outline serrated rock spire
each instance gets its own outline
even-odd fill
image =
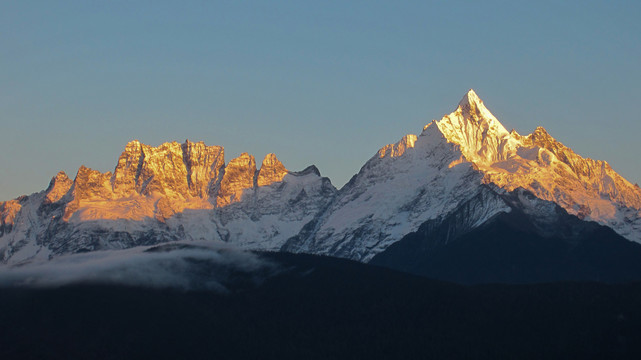
[[[257,186],[264,186],[272,184],[272,183],[281,181],[288,172],[284,165],[278,159],[275,154],[271,153],[266,155],[263,161],[260,169],[258,173],[257,182]]]
[[[224,170],[224,174],[220,186],[216,202],[218,207],[226,206],[232,203],[241,201],[243,196],[246,191],[253,189],[254,185],[254,178],[256,174],[255,157],[247,153],[243,153],[239,156],[231,160]]]
[[[73,182],[67,175],[64,171],[60,171],[56,176],[51,179],[49,186],[46,190],[45,203],[53,203],[59,200],[69,191],[73,184]]]

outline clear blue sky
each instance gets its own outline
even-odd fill
[[[539,125],[582,155],[606,160],[629,181],[641,183],[641,114],[638,100],[641,96],[641,7],[638,1],[549,1],[420,1],[412,2],[388,1],[1,1],[0,10],[0,201],[44,189],[59,169],[73,177],[81,164],[103,171],[112,171],[125,144],[134,138],[151,145],[174,140],[190,140],[225,146],[227,161],[244,151],[255,155],[260,162],[265,154],[273,151],[291,171],[314,164],[340,188],[380,147],[410,133],[419,134],[423,125],[452,111],[469,88],[473,88],[504,125],[526,135]]]

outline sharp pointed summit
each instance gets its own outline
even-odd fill
[[[483,101],[476,93],[473,89],[470,89],[459,102],[455,113],[460,112],[466,120],[473,120],[476,122],[486,122],[505,130],[502,125],[492,113],[488,110]]]
[[[288,171],[276,156],[275,154],[271,153],[266,155],[258,172],[257,181],[257,186],[266,186],[276,182],[282,181],[284,177],[288,172]]]
[[[471,105],[472,104],[482,104],[483,102],[478,96],[474,90],[473,89],[469,89],[469,90],[463,97],[460,101],[458,105],[462,107]]]
[[[455,113],[460,112],[466,120],[473,120],[478,123],[486,123],[494,127],[501,129],[500,133],[507,133],[507,131],[494,115],[488,110],[483,101],[476,93],[473,89],[470,89],[459,102]]]
[[[471,117],[478,120],[481,119],[490,119],[498,123],[498,121],[490,111],[485,107],[484,103],[476,93],[473,89],[470,89],[463,97],[459,103],[457,110],[460,110],[467,117]]]
[[[490,111],[485,106],[474,90],[470,89],[459,103],[456,109],[453,113],[444,116],[441,120],[436,122],[439,129],[447,140],[460,146],[463,153],[469,161],[486,163],[501,160],[503,155],[501,150],[509,137],[509,133]]]

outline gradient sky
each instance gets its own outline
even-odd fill
[[[606,160],[629,181],[641,183],[641,114],[637,100],[641,97],[641,4],[637,1],[549,1],[404,1],[1,1],[0,6],[0,201],[42,190],[60,169],[73,178],[80,164],[103,171],[112,171],[125,144],[134,138],[151,145],[187,139],[225,147],[227,161],[243,152],[252,153],[259,163],[266,153],[274,152],[291,171],[313,164],[339,188],[382,146],[396,141],[408,133],[419,134],[424,124],[454,110],[461,97],[472,87],[505,127],[526,135],[539,125],[583,156]]]

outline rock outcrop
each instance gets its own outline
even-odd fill
[[[246,244],[265,249],[278,250],[289,237],[293,236],[332,199],[336,190],[328,179],[321,177],[318,171],[289,172],[274,154],[267,155],[257,171],[254,156],[244,153],[225,164],[223,147],[208,146],[201,142],[165,143],[153,148],[136,140],[127,144],[113,172],[102,173],[81,165],[73,182],[63,171],[55,176],[46,190],[23,198],[0,203],[0,252],[3,262],[20,262],[39,257],[104,249],[116,249],[181,239],[201,239]]]
[[[219,207],[228,205],[232,203],[241,201],[245,192],[254,188],[254,181],[256,174],[256,165],[254,157],[246,153],[242,153],[239,157],[232,159],[225,168],[223,177],[220,186],[216,203]]]

